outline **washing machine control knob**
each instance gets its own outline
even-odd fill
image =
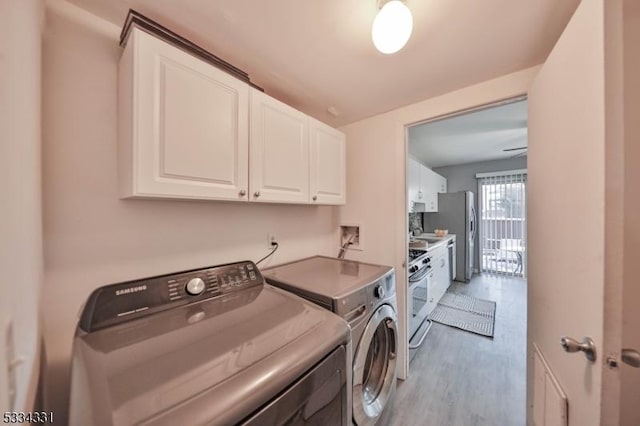
[[[381,285],[377,285],[374,290],[374,293],[375,297],[382,299],[385,295],[385,290],[383,286]]]
[[[188,294],[194,296],[199,295],[203,293],[205,289],[205,285],[204,281],[200,278],[192,278],[186,285],[185,289]]]

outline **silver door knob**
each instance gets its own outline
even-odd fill
[[[246,195],[246,191],[243,189],[239,191],[239,195],[241,196],[245,196]]]
[[[622,349],[621,355],[622,361],[631,366],[635,368],[640,368],[640,353],[633,349]]]
[[[255,197],[259,197],[260,196],[260,192],[258,191],[257,190],[254,194]]]
[[[316,201],[318,197],[316,196],[318,195],[314,195],[312,198],[313,201]]]
[[[578,341],[570,337],[565,336],[561,338],[561,344],[564,350],[569,353],[578,352],[583,352],[588,360],[592,362],[596,362],[596,350],[595,345],[592,339],[588,337],[584,337],[582,342],[578,342]]]

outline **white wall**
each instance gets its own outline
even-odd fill
[[[403,267],[407,254],[406,173],[406,147],[405,136],[406,126],[428,119],[473,107],[491,103],[525,94],[539,67],[533,67],[424,101],[342,127],[347,136],[347,193],[349,202],[340,211],[340,221],[361,223],[365,249],[360,252],[352,250],[348,252],[347,258],[391,265],[395,267],[398,286],[398,300],[400,315],[404,320],[400,325],[401,340],[399,352],[400,378],[405,378],[408,372],[406,324],[406,274]]]
[[[117,188],[116,138],[117,66],[121,51],[117,43],[120,29],[67,3],[58,1],[48,3],[44,43],[43,70],[43,153],[45,265],[44,298],[45,342],[48,355],[47,384],[47,406],[55,411],[62,425],[67,405],[69,362],[72,339],[80,306],[92,290],[101,285],[158,274],[246,259],[257,260],[267,253],[267,232],[274,233],[281,245],[269,265],[315,254],[336,255],[338,250],[337,208],[329,207],[213,202],[119,200]]]
[[[42,277],[42,236],[41,213],[40,148],[41,37],[42,7],[40,0],[3,1],[0,5],[0,168],[2,175],[0,182],[0,270],[2,277],[0,288],[0,411],[32,411],[39,368],[40,334],[39,308]],[[14,407],[9,407],[7,365],[7,333],[10,320],[13,324],[15,355],[24,359],[16,369],[17,392]]]

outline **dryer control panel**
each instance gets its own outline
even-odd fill
[[[235,263],[159,276],[100,287],[91,294],[82,312],[79,325],[82,330],[90,332],[115,325],[161,311],[238,291],[264,283],[263,277],[255,264],[249,260]]]

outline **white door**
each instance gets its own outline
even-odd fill
[[[346,203],[346,139],[343,133],[315,119],[310,119],[310,193],[312,203],[340,205]]]
[[[609,368],[605,362],[608,356],[620,352],[621,317],[620,313],[622,280],[611,266],[619,265],[621,252],[612,233],[619,233],[621,202],[616,185],[624,157],[613,151],[620,142],[621,123],[619,115],[621,92],[617,72],[621,66],[620,49],[619,2],[604,0],[583,0],[533,83],[529,93],[529,141],[528,164],[529,177],[528,224],[530,272],[528,286],[528,421],[536,426],[558,424],[581,425],[637,424],[618,421],[620,368]],[[580,341],[585,335],[593,339],[597,352],[595,362],[588,361],[582,352],[566,353],[559,343],[562,336],[572,337]],[[534,347],[538,348],[556,381],[559,392],[538,386],[543,381],[534,380]],[[563,416],[552,396],[553,392],[566,395],[569,415]],[[636,410],[638,390],[631,397]]]
[[[255,89],[251,89],[250,132],[250,201],[309,203],[309,120],[307,116],[291,107]]]

